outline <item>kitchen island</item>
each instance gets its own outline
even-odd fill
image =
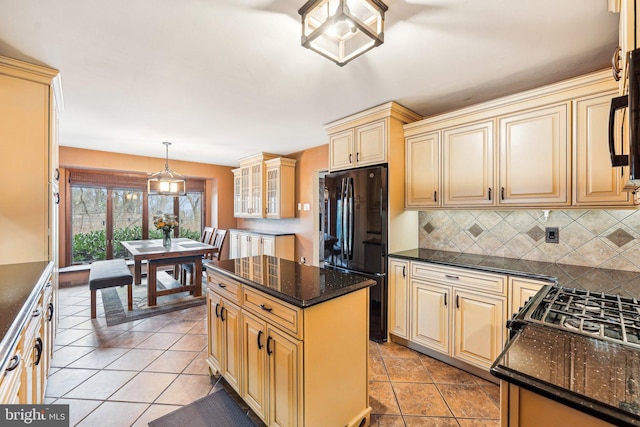
[[[212,371],[220,373],[260,418],[269,426],[368,426],[371,409],[368,398],[368,363],[369,287],[376,283],[364,277],[297,263],[272,256],[254,256],[207,264],[208,337],[208,362]]]

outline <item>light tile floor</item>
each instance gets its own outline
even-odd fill
[[[59,289],[59,321],[51,372],[46,391],[46,403],[70,404],[70,425],[91,427],[110,426],[146,426],[148,422],[210,393],[219,387],[230,388],[217,376],[210,378],[206,361],[206,305],[128,323],[106,327],[100,296],[98,298],[98,319],[90,319],[89,291],[86,285]],[[372,408],[371,426],[435,426],[478,427],[499,425],[499,388],[494,384],[394,343],[379,344],[370,342],[370,404]],[[240,403],[257,425],[261,424],[242,402]]]

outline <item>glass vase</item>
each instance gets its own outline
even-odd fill
[[[163,230],[163,246],[166,248],[170,248],[171,246],[171,230]]]

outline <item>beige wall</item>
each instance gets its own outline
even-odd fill
[[[289,158],[296,159],[296,180],[295,195],[296,217],[292,219],[282,219],[278,220],[266,219],[238,219],[238,228],[245,228],[260,231],[283,232],[291,232],[296,234],[296,244],[295,253],[296,261],[305,256],[307,264],[318,264],[316,259],[318,251],[315,246],[318,242],[317,238],[318,220],[314,214],[318,209],[319,196],[317,191],[318,179],[318,172],[328,170],[328,144],[326,144],[299,152],[285,155]],[[307,203],[311,206],[309,211],[297,210],[298,203]]]
[[[496,256],[629,271],[640,271],[640,211],[635,209],[621,210],[568,210],[550,210],[546,221],[542,210],[495,211],[489,210],[432,210],[419,212],[419,246],[422,248]],[[559,244],[545,243],[544,231],[545,227],[559,227]]]
[[[112,171],[135,172],[156,172],[164,169],[165,159],[129,155],[68,147],[59,147],[59,161],[61,172],[61,202],[59,211],[60,225],[60,264],[64,267],[66,248],[65,244],[66,222],[67,190],[65,177],[67,168],[99,169]],[[179,161],[170,159],[169,164],[171,169],[188,177],[206,179],[206,202],[208,206],[205,223],[220,228],[227,229],[236,227],[236,220],[233,216],[233,175],[230,167],[192,162]],[[226,242],[222,257],[226,258],[228,251],[228,242]]]

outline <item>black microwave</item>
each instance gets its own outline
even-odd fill
[[[609,120],[609,147],[612,166],[616,167],[629,166],[629,180],[624,186],[623,191],[634,192],[640,188],[640,48],[629,52],[628,67],[628,95],[612,98]],[[616,111],[626,108],[628,112],[629,134],[629,154],[616,154],[615,149],[615,135]],[[621,132],[620,138],[624,138],[624,132]]]

